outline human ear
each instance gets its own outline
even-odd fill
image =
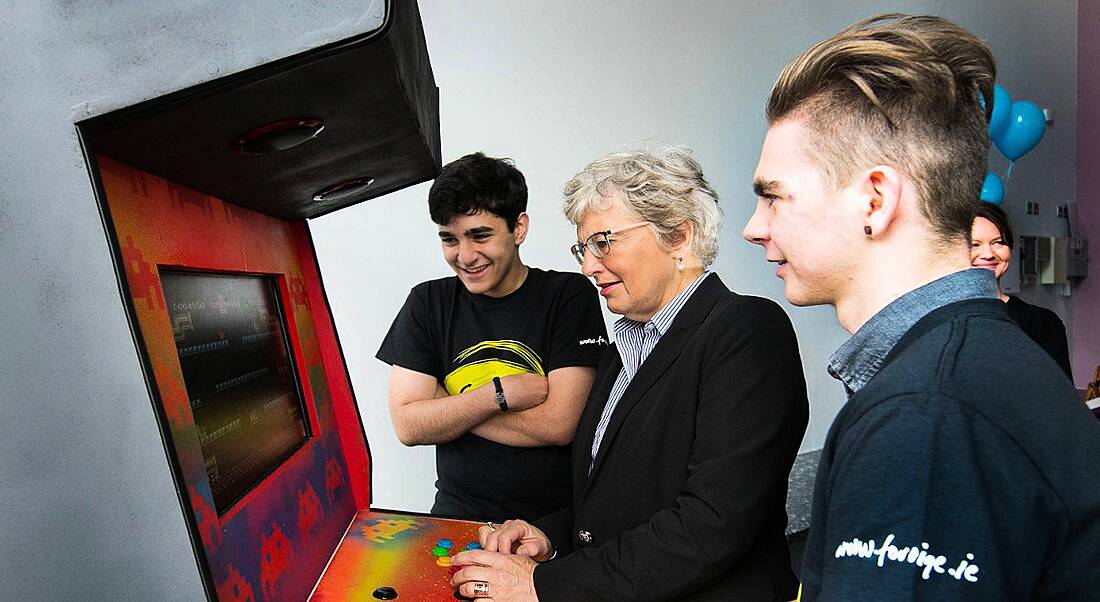
[[[686,220],[674,229],[672,236],[672,243],[669,248],[673,256],[678,257],[682,257],[690,251],[694,233],[694,224],[690,220]]]
[[[512,233],[515,241],[515,245],[520,246],[525,239],[528,231],[529,218],[526,212],[519,213],[519,215]]]
[[[867,236],[873,238],[886,232],[899,214],[903,190],[906,182],[901,173],[894,168],[886,165],[876,165],[865,172],[859,188],[861,206],[860,211],[864,219],[863,230]]]

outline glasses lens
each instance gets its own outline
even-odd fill
[[[610,242],[605,234],[600,233],[595,235],[589,240],[588,247],[596,257],[603,257],[610,251]]]
[[[572,254],[579,264],[583,264],[585,249],[583,245],[578,244],[574,244],[569,248]]]

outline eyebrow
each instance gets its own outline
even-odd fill
[[[780,181],[773,180],[754,179],[752,186],[754,192],[756,196],[761,197],[771,194],[776,194],[778,190],[783,187]]]
[[[467,237],[471,237],[483,234],[490,234],[494,232],[493,228],[489,226],[480,226],[478,227],[471,228],[463,232],[463,235]],[[456,236],[449,230],[440,230],[437,235],[441,238],[446,238]]]

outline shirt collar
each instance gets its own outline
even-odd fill
[[[657,330],[658,336],[662,336],[670,327],[676,316],[695,291],[712,272],[708,270],[704,272],[682,291],[648,320],[644,322],[638,321],[625,317],[618,319],[612,328],[617,340],[621,338],[619,334],[630,329],[644,329],[649,323]]]
[[[843,383],[850,395],[861,389],[877,374],[888,354],[906,332],[928,313],[942,306],[966,299],[998,297],[996,280],[990,269],[972,268],[950,274],[906,293],[880,310],[831,356],[828,366],[829,374]]]

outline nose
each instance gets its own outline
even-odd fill
[[[992,251],[992,245],[988,243],[984,243],[973,248],[972,257],[990,260],[994,259],[994,255]]]
[[[591,251],[586,250],[581,265],[581,270],[582,274],[588,277],[594,277],[604,270],[601,260],[594,255]]]
[[[763,246],[769,239],[769,228],[767,212],[763,208],[763,201],[758,201],[756,208],[742,231],[742,235],[744,239],[751,243]]]
[[[460,265],[467,266],[473,266],[477,260],[478,253],[475,244],[472,242],[464,240],[460,240],[458,246],[458,254],[457,258]]]

